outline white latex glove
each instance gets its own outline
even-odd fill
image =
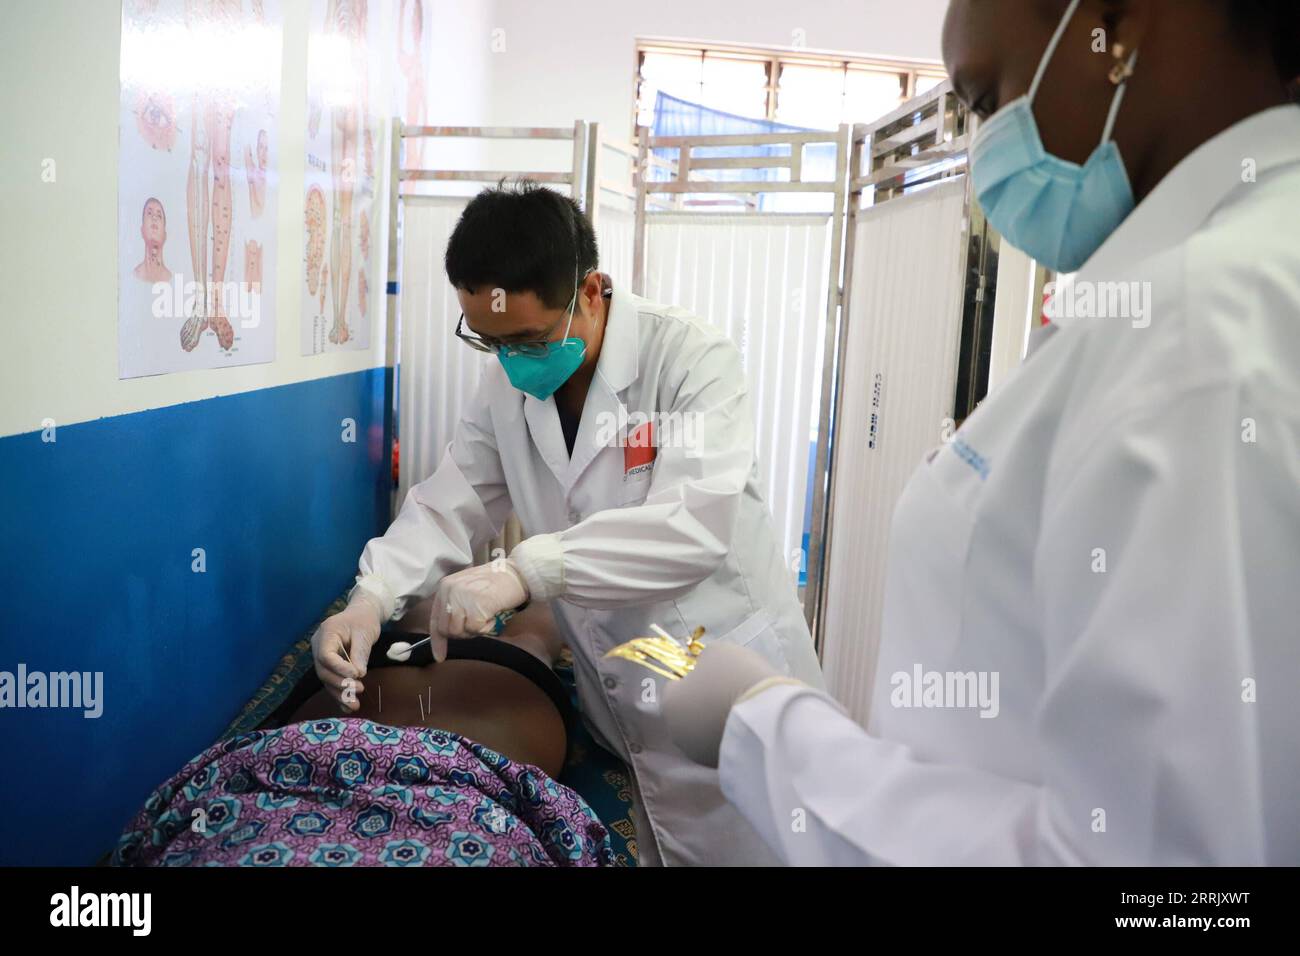
[[[529,589],[523,577],[508,557],[447,575],[439,582],[431,612],[430,633],[453,637],[464,637],[495,634],[495,617],[501,611],[513,611],[529,599]]]
[[[721,743],[731,709],[736,703],[771,684],[801,682],[781,674],[761,654],[740,645],[720,641],[705,647],[693,669],[683,679],[666,681],[662,691],[662,712],[670,735],[677,747],[694,762],[717,768]]]
[[[316,673],[344,712],[354,712],[361,707],[356,697],[365,689],[359,679],[365,676],[371,649],[379,637],[382,625],[382,611],[378,600],[361,589],[355,588],[345,610],[326,619],[313,636],[311,642]]]

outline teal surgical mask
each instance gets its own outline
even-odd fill
[[[1111,135],[1137,51],[1129,58],[1125,75],[1114,97],[1100,144],[1082,167],[1046,152],[1032,108],[1043,74],[1081,0],[1073,0],[1044,54],[1027,95],[1007,104],[982,125],[970,149],[970,172],[974,189],[989,223],[1013,245],[1050,269],[1065,273],[1075,272],[1092,256],[1135,208],[1135,199],[1124,163]]]
[[[575,277],[575,288],[564,333],[560,341],[546,343],[544,354],[525,353],[506,345],[498,346],[497,355],[512,385],[516,388],[542,401],[547,399],[572,376],[583,363],[586,353],[586,342],[581,338],[568,336],[576,309],[577,293],[577,282]]]

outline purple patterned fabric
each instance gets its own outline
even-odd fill
[[[240,735],[210,747],[154,792],[119,840],[112,857],[113,865],[351,866],[356,865],[439,866],[597,866],[613,864],[607,832],[585,800],[535,767],[513,761],[456,734],[416,727],[395,728],[356,718],[330,718]]]

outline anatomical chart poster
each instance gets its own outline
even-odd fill
[[[340,349],[369,349],[373,314],[381,308],[383,279],[378,273],[384,239],[379,233],[379,178],[386,140],[385,128],[390,110],[391,85],[386,82],[385,61],[392,62],[389,15],[398,5],[360,0],[312,0],[309,10],[304,269],[301,274],[302,296],[301,354],[312,355]]]
[[[275,355],[275,308],[277,181],[282,42],[280,0],[123,0],[120,79],[119,181],[119,373],[122,378],[274,361]]]
[[[394,111],[407,126],[429,126],[428,112],[430,71],[432,55],[432,36],[429,19],[430,0],[399,0],[397,25],[394,34],[397,70],[393,73],[395,102]],[[427,138],[415,137],[403,141],[402,169],[423,169]]]

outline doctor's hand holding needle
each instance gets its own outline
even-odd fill
[[[379,637],[382,625],[382,612],[376,600],[361,588],[353,588],[347,608],[324,621],[312,637],[312,648],[316,674],[344,712],[355,712],[360,706],[355,697],[365,690],[361,680],[365,675],[371,649]]]

